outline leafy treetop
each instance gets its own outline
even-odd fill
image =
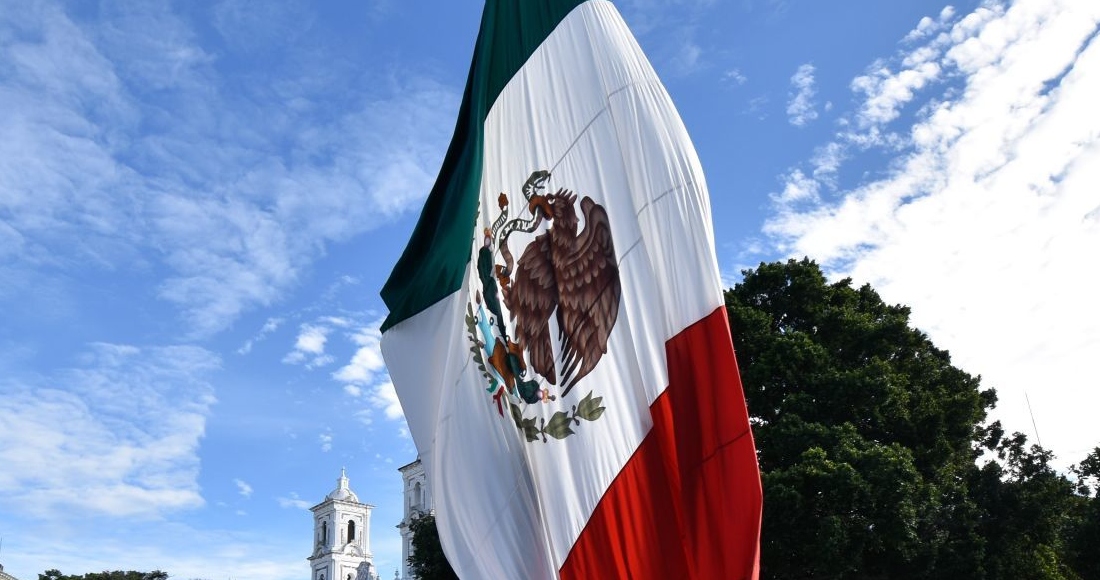
[[[125,571],[106,571],[94,573],[89,573],[81,575],[68,575],[62,574],[58,569],[52,569],[38,575],[38,580],[167,580],[169,576],[166,572],[155,570],[151,572]]]

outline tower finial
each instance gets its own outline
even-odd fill
[[[349,480],[346,474],[346,468],[341,467],[341,475],[338,481],[338,489],[343,490],[349,490]]]

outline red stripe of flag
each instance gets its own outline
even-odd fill
[[[580,580],[602,578],[645,580],[654,579],[738,580],[758,578],[761,487],[755,450],[729,329],[725,308],[720,308],[666,342],[669,386],[650,408],[655,425],[605,493],[560,570],[561,580]]]

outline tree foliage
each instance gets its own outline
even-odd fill
[[[924,333],[909,326],[909,307],[885,304],[871,286],[853,287],[849,278],[829,284],[815,262],[790,260],[744,271],[744,280],[726,293],[727,308],[757,445],[765,496],[762,538],[762,578],[885,579],[967,578],[995,580],[1021,578],[1100,578],[1083,574],[1097,557],[1085,547],[1097,531],[1087,525],[1097,508],[1084,489],[1050,467],[1051,453],[1027,444],[1023,434],[1006,437],[998,423],[987,424],[986,416],[997,400],[993,389],[983,389],[978,379],[953,366],[948,353],[935,347]],[[1085,460],[1078,469],[1083,473],[1100,472],[1100,461]]]
[[[77,575],[68,575],[62,574],[58,569],[50,569],[38,575],[38,580],[167,580],[169,576],[166,572],[155,570],[151,572],[125,571],[107,571]]]
[[[409,557],[408,562],[411,574],[419,580],[458,580],[458,576],[453,570],[447,560],[441,545],[434,515],[430,514],[423,514],[417,518],[413,519],[410,525],[413,534],[412,539],[412,552]]]

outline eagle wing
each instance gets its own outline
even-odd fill
[[[582,378],[592,370],[606,351],[608,339],[617,317],[621,295],[621,285],[608,216],[604,208],[586,197],[580,202],[586,226],[576,239],[574,250],[570,256],[554,256],[560,302],[557,318],[562,341],[562,358],[563,396]]]
[[[510,291],[506,296],[506,304],[510,312],[511,319],[516,321],[516,340],[522,349],[529,349],[530,363],[535,372],[547,379],[550,384],[556,384],[556,374],[549,328],[549,317],[558,305],[559,295],[553,266],[551,261],[550,234],[542,233],[526,248],[517,265]]]

